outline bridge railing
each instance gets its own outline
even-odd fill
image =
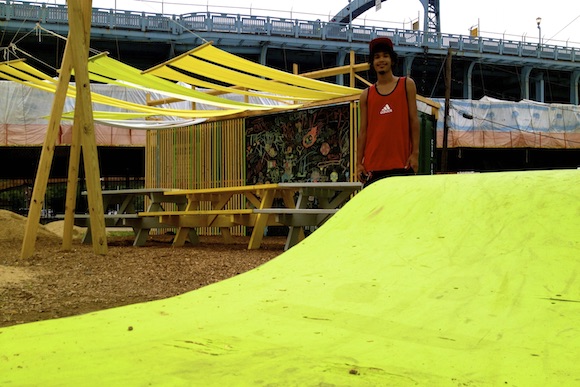
[[[93,28],[163,32],[174,35],[180,35],[192,32],[206,32],[244,34],[287,37],[299,39],[308,39],[342,41],[366,46],[367,42],[376,37],[390,37],[395,45],[421,48],[446,49],[450,47],[461,51],[485,54],[494,54],[576,62],[580,61],[580,48],[576,47],[531,43],[512,40],[427,32],[394,28],[363,26],[359,25],[263,16],[208,12],[197,12],[178,15],[170,15],[112,9],[94,8],[92,18]],[[68,13],[65,5],[6,0],[0,0],[0,20],[54,24],[68,23]]]

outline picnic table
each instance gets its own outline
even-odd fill
[[[359,183],[339,182],[335,183],[288,183],[264,184],[241,186],[167,191],[163,194],[169,197],[173,196],[184,197],[188,200],[185,208],[174,211],[145,211],[138,215],[145,217],[159,216],[159,223],[175,226],[178,230],[173,242],[173,246],[183,246],[188,236],[192,244],[200,243],[194,230],[198,227],[218,227],[226,241],[232,241],[230,228],[239,225],[253,227],[249,243],[247,249],[256,249],[260,247],[266,226],[285,225],[290,227],[285,249],[292,247],[304,236],[304,227],[320,225],[331,216],[358,190],[363,186]],[[236,208],[232,202],[232,198],[242,196],[244,205]],[[274,207],[276,197],[280,199],[283,207]],[[316,208],[308,205],[309,199],[317,204]]]
[[[103,206],[105,210],[113,205],[115,209],[113,213],[105,213],[105,227],[131,227],[135,234],[134,246],[144,246],[151,229],[160,228],[167,228],[172,226],[160,222],[158,217],[148,217],[140,216],[136,204],[137,200],[141,199],[148,198],[149,204],[146,211],[157,212],[165,211],[163,204],[174,204],[179,209],[184,209],[187,203],[187,198],[182,195],[164,195],[171,189],[163,188],[145,188],[141,189],[102,190]],[[92,238],[89,214],[75,214],[74,219],[74,225],[88,228],[82,240],[83,243],[91,243]],[[86,190],[81,194],[86,195]],[[65,216],[59,215],[59,219]]]

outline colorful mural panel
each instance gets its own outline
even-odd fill
[[[350,122],[349,103],[322,108],[300,110],[287,113],[256,117],[246,118],[246,142],[247,184],[253,184],[287,182],[302,182],[349,181],[350,135]]]

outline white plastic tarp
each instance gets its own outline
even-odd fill
[[[49,118],[51,111],[54,94],[9,81],[0,81],[0,146],[11,145],[42,145],[45,137]],[[158,121],[133,120],[117,121],[95,120],[95,130],[97,145],[130,145],[141,146],[145,145],[145,129],[157,129],[190,126],[203,120],[183,120],[169,116],[160,116]],[[166,95],[112,85],[100,84],[91,84],[91,90],[97,93],[130,102],[147,105],[147,93],[151,100],[164,99]],[[70,144],[72,137],[72,121],[62,120],[56,145]],[[186,110],[193,109],[192,102],[183,101],[159,106]],[[276,106],[281,104],[274,100],[258,97],[250,97],[248,102]],[[121,110],[107,105],[94,103],[92,110],[110,112]],[[75,99],[67,98],[65,102],[64,112],[75,111]],[[194,109],[203,110],[210,110],[216,107],[197,103]],[[224,98],[243,101],[244,97],[236,94],[227,94]]]
[[[502,148],[580,148],[580,106],[565,104],[548,104],[527,100],[516,102],[504,101],[486,97],[479,100],[451,100],[449,115],[449,147]],[[435,99],[442,105],[437,126],[438,132],[438,146],[442,145],[442,139],[445,101],[441,99]]]

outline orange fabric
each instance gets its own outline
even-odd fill
[[[364,162],[365,168],[369,171],[400,169],[405,167],[411,152],[411,143],[409,121],[408,104],[406,90],[406,77],[400,77],[393,91],[387,95],[380,95],[374,84],[369,88],[367,102],[367,135]]]

